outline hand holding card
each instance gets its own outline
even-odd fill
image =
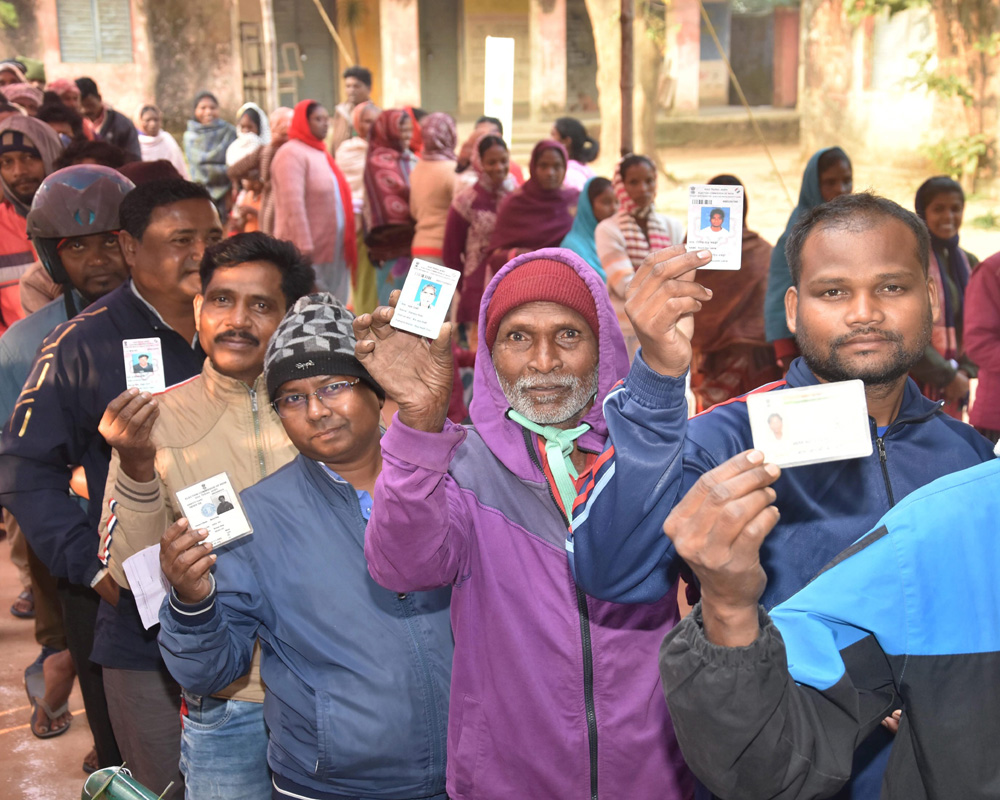
[[[461,272],[414,258],[400,295],[391,322],[392,327],[435,340],[447,315]]]
[[[252,533],[253,529],[243,510],[236,492],[227,474],[223,472],[180,490],[176,494],[183,513],[193,529],[203,528],[208,530],[209,534],[207,540],[215,548]]]
[[[712,261],[704,269],[739,270],[741,264],[744,191],[742,186],[722,185],[691,185],[689,189],[689,205],[687,247],[689,251],[706,249],[712,252]]]

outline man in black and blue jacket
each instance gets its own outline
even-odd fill
[[[123,340],[159,339],[167,386],[199,374],[205,355],[196,338],[192,299],[200,291],[199,263],[206,247],[222,239],[223,232],[215,208],[203,187],[182,180],[151,182],[131,191],[122,202],[120,244],[132,279],[87,308],[84,312],[56,328],[44,342],[0,440],[0,503],[17,517],[33,550],[62,584],[68,642],[88,708],[106,702],[116,736],[109,741],[95,732],[100,767],[120,765],[114,738],[140,780],[161,790],[171,778],[178,782],[169,798],[184,793],[179,768],[179,691],[164,669],[153,633],[143,629],[132,593],[119,588],[98,559],[99,523],[111,451],[97,429],[110,401],[127,389]],[[72,466],[83,466],[91,502],[85,511],[67,490]],[[116,733],[135,724],[142,725],[142,737]],[[113,673],[114,691],[102,691],[108,684]]]
[[[865,384],[873,447],[871,457],[787,469],[774,486],[781,518],[761,548],[760,559],[768,579],[760,602],[768,610],[804,587],[829,561],[873,527],[880,517],[904,497],[935,479],[993,458],[991,445],[972,428],[941,413],[940,405],[923,398],[907,374],[929,341],[937,291],[928,276],[928,233],[919,218],[890,201],[863,193],[841,197],[804,215],[791,234],[786,249],[794,283],[786,298],[787,317],[803,355],[793,363],[786,378],[756,391],[776,391],[830,381],[861,379]],[[688,420],[683,381],[692,358],[690,342],[676,327],[677,320],[694,313],[712,296],[688,274],[709,262],[711,254],[674,248],[652,257],[637,273],[625,307],[643,345],[628,376],[604,403],[611,443],[576,503],[568,547],[578,582],[589,594],[618,602],[650,602],[664,596],[684,564],[661,529],[662,521],[703,474],[753,445],[744,396]],[[875,798],[888,755],[889,734],[882,729],[867,742],[854,767],[857,777],[845,796]]]

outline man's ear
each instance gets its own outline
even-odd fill
[[[937,281],[932,277],[928,277],[927,282],[927,289],[932,311],[932,322],[936,324],[940,321],[942,312],[940,295],[938,291]]]
[[[204,295],[199,292],[193,299],[194,318],[196,330],[200,334],[200,315],[204,300]]]
[[[126,231],[122,229],[119,234],[119,244],[125,261],[131,271],[135,264],[137,251],[139,245],[139,241]]]
[[[786,292],[784,300],[786,315],[786,325],[791,333],[796,333],[796,322],[798,299],[798,294],[796,286],[791,286]]]

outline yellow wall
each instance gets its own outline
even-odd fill
[[[373,101],[380,105],[382,96],[380,31],[379,18],[379,0],[364,0],[366,8],[361,27],[356,30],[355,35],[357,40],[359,63],[371,70],[373,77],[372,97]],[[349,30],[342,21],[338,21],[338,31],[348,48],[353,47]],[[338,4],[342,10],[344,0]]]

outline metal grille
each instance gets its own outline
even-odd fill
[[[131,63],[133,59],[130,0],[57,0],[57,11],[61,57],[64,63]]]

